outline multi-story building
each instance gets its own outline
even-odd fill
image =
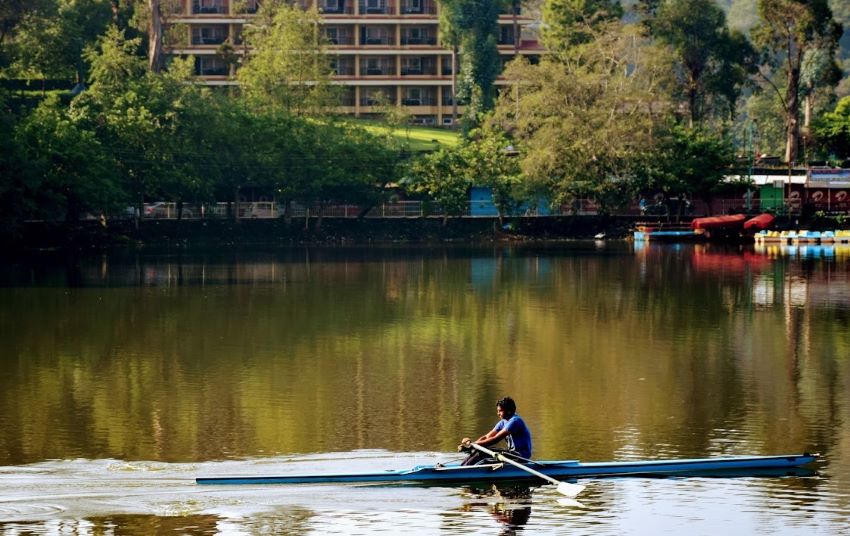
[[[317,7],[322,17],[335,72],[334,82],[344,86],[343,111],[364,118],[377,112],[378,103],[393,103],[405,107],[416,123],[428,125],[451,125],[453,111],[452,74],[453,64],[451,51],[441,46],[438,39],[439,2],[435,0],[296,0],[303,7]],[[232,53],[242,54],[241,28],[258,9],[259,0],[181,0],[176,12],[167,19],[181,33],[167,51],[173,55],[192,55],[196,58],[195,73],[209,85],[234,84],[233,63],[221,55],[223,44],[230,43]],[[498,46],[502,66],[519,54],[538,57],[542,50],[530,26],[534,19],[522,14],[518,7],[515,13],[503,13],[499,19],[500,32]],[[456,106],[461,115],[464,107]]]

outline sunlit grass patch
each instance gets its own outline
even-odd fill
[[[397,129],[393,132],[393,136],[400,141],[406,141],[411,151],[418,152],[435,150],[445,146],[456,146],[460,140],[460,135],[459,131],[434,127],[416,126]],[[352,124],[358,125],[375,134],[382,134],[386,133],[386,128],[380,121],[351,118]]]

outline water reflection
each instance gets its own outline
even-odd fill
[[[184,462],[381,448],[394,452],[450,451],[460,438],[491,428],[493,401],[507,394],[516,399],[535,436],[535,452],[540,458],[597,460],[817,451],[826,458],[811,495],[828,494],[835,507],[850,509],[850,286],[850,256],[769,255],[756,250],[698,245],[600,245],[590,242],[558,247],[412,250],[408,249],[336,250],[307,249],[255,252],[162,255],[134,254],[21,260],[0,268],[0,465],[69,458],[180,461]]]
[[[489,513],[503,529],[498,534],[510,535],[515,534],[527,524],[531,517],[532,489],[526,486],[500,484],[478,487],[469,487],[465,489],[465,493],[470,495],[472,499],[461,507],[461,512],[472,512],[478,510],[483,510]]]

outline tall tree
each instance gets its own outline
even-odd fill
[[[67,114],[67,109],[59,103],[55,96],[44,101],[19,127],[18,136],[23,153],[29,162],[36,181],[40,184],[39,191],[40,208],[46,217],[64,214],[66,221],[77,222],[83,213],[110,213],[116,206],[121,198],[121,193],[114,178],[114,166],[108,151],[97,138],[94,132],[86,128]]]
[[[561,54],[541,59],[539,66],[514,61],[504,76],[517,87],[516,95],[504,95],[496,108],[495,120],[526,148],[520,161],[531,190],[550,192],[552,202],[565,203],[580,197],[595,197],[606,211],[628,199],[627,194],[644,155],[653,148],[655,130],[666,121],[670,107],[666,104],[671,86],[669,71],[670,58],[666,50],[655,46],[642,35],[643,29],[634,24],[625,25],[618,21],[611,21],[596,28],[592,39]]]
[[[623,8],[618,0],[547,0],[543,6],[543,15],[542,38],[544,43],[549,50],[558,51],[589,42],[595,36],[597,29],[611,21],[620,19],[623,15]]]
[[[446,12],[441,15],[441,41],[457,48],[460,61],[460,78],[457,83],[456,98],[466,102],[463,124],[466,132],[478,124],[479,116],[493,107],[495,96],[495,81],[499,73],[498,39],[499,35],[498,17],[503,4],[500,0],[450,0],[440,7]]]
[[[451,87],[452,109],[452,123],[456,125],[458,115],[457,88],[458,57],[462,34],[461,30],[462,0],[443,0],[440,5],[439,22],[439,37],[441,45],[452,50],[451,60]]]
[[[40,16],[29,16],[20,26],[16,40],[18,48],[22,51],[16,63],[21,72],[28,76],[36,76],[46,78],[74,79],[81,86],[85,85],[87,78],[88,64],[84,56],[85,49],[93,45],[98,37],[104,33],[111,20],[111,8],[108,0],[56,0],[53,13],[44,13]]]
[[[321,20],[316,9],[305,10],[285,4],[264,3],[259,11],[253,27],[245,30],[245,41],[252,49],[238,73],[240,83],[248,97],[261,104],[278,108],[294,114],[319,114],[328,112],[338,105],[338,89],[331,84],[332,69],[331,60],[325,49],[326,41],[319,27]]]
[[[841,33],[841,27],[834,22],[827,0],[759,0],[758,6],[760,23],[753,31],[754,41],[769,55],[773,64],[777,66],[781,65],[786,76],[784,94],[780,93],[785,113],[786,140],[785,145],[785,159],[789,165],[797,159],[799,146],[800,128],[799,122],[801,87],[801,74],[803,59],[807,51],[813,49],[834,50]]]
[[[41,18],[55,14],[56,8],[55,0],[3,0],[0,4],[0,68],[4,68],[14,60],[14,56],[10,51],[10,43],[13,43],[22,23],[31,18]]]
[[[734,82],[730,84],[736,78],[740,85],[743,77],[735,77],[736,66],[746,65],[752,54],[747,53],[749,44],[742,34],[733,34],[728,30],[724,13],[714,0],[662,0],[651,26],[652,33],[674,49],[680,66],[679,75],[688,105],[689,125],[692,129],[702,118],[710,90],[723,88],[731,103],[730,109],[734,109],[736,87]],[[712,79],[717,82],[713,86],[707,82]]]

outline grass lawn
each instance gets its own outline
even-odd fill
[[[410,150],[414,152],[431,151],[444,146],[456,146],[460,140],[460,135],[459,131],[433,127],[413,126],[404,129],[396,130],[393,134],[398,140],[409,140]],[[351,118],[352,123],[361,126],[367,130],[374,133],[383,133],[384,129],[379,122],[372,120],[355,119]]]

